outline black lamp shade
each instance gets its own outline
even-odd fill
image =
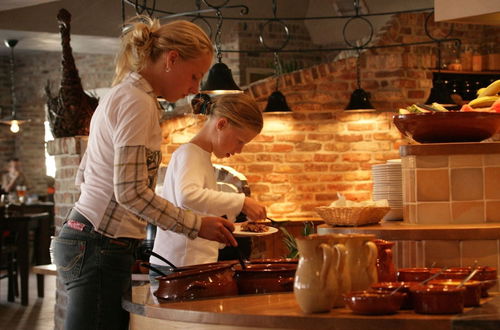
[[[375,111],[375,108],[371,104],[369,100],[369,94],[365,91],[362,89],[355,89],[351,95],[350,101],[345,110],[356,111]]]
[[[438,103],[446,105],[455,104],[455,103],[451,98],[450,94],[451,95],[450,91],[443,82],[438,80],[439,81],[435,81],[432,88],[429,96],[425,104],[431,104],[435,102]]]
[[[277,91],[279,90],[275,91],[268,97],[268,101],[265,109],[264,110],[265,113],[276,112],[291,112],[291,110],[287,103],[285,96],[279,91]]]
[[[209,72],[208,77],[206,81],[203,85],[201,89],[201,93],[212,94],[243,93],[233,79],[231,71],[227,65],[221,62],[220,62],[213,65]]]

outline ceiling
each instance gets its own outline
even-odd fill
[[[19,39],[15,52],[51,51],[61,52],[60,38],[56,16],[59,8],[65,8],[72,14],[71,31],[71,45],[75,53],[115,54],[118,49],[118,38],[122,21],[121,0],[0,0],[0,39]],[[277,0],[277,17],[299,17],[353,15],[353,0]],[[342,28],[346,20],[326,20],[306,20],[305,24],[310,34],[313,45],[345,46],[342,35]],[[359,0],[363,14],[433,7],[433,0],[414,0],[410,1],[390,0]],[[249,13],[246,17],[263,17],[272,18],[272,0],[229,0],[229,5],[245,4],[249,9]],[[156,0],[157,6],[171,12],[184,12],[196,9],[195,0],[172,1],[168,0]],[[348,27],[353,30],[352,39],[362,38],[366,33],[366,26],[361,21]],[[375,30],[386,22],[389,16],[374,16],[370,18]],[[223,10],[223,17],[239,16],[239,8]],[[125,5],[126,18],[135,14],[133,6]],[[237,21],[225,20],[222,30],[230,28]],[[0,47],[0,55],[7,55],[10,50],[2,43]],[[226,1],[220,0],[209,0],[210,4],[219,5]],[[152,4],[154,1],[143,0],[138,2]],[[216,20],[210,20],[215,29]],[[215,13],[207,13],[212,17]]]

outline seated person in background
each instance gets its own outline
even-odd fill
[[[176,206],[205,215],[226,216],[232,222],[240,212],[245,213],[250,220],[266,219],[266,209],[258,202],[242,193],[226,192],[217,190],[215,173],[211,158],[213,154],[218,158],[227,158],[242,151],[243,146],[249,142],[261,131],[263,124],[262,114],[253,98],[245,94],[229,94],[218,97],[214,102],[208,98],[196,97],[193,101],[193,113],[205,114],[208,118],[201,130],[192,138],[190,142],[182,145],[174,152],[168,166],[163,188],[162,196]],[[219,243],[200,238],[192,240],[171,231],[166,231],[158,229],[156,235],[153,251],[171,261],[177,267],[196,264],[216,262],[218,257]],[[153,255],[150,259],[151,265],[158,269],[167,273],[171,271],[167,265]]]
[[[27,186],[27,181],[21,169],[21,163],[17,157],[9,159],[7,172],[2,176],[2,188],[5,193],[16,193],[16,186]]]

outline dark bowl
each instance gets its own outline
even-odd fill
[[[450,111],[448,112],[434,112],[410,114],[401,114],[393,117],[393,121],[395,125],[402,134],[420,143],[435,143],[458,142],[480,142],[493,136],[500,129],[500,113],[478,112],[468,112]]]
[[[406,295],[405,293],[396,292],[392,294],[380,291],[355,291],[344,294],[344,301],[347,307],[351,309],[355,314],[373,315],[394,314],[399,310]]]
[[[397,292],[405,293],[406,295],[402,302],[401,309],[413,309],[413,303],[410,288],[414,286],[418,285],[417,282],[378,282],[371,286],[372,290],[381,292],[390,293],[394,292],[394,290],[398,289]]]
[[[453,314],[462,313],[464,308],[465,289],[464,287],[458,288],[457,286],[439,285],[419,285],[410,288],[411,293],[413,300],[415,313],[424,314]]]
[[[439,268],[416,267],[409,268],[400,268],[397,273],[398,281],[403,282],[420,282],[425,280],[432,276],[434,271],[439,271]]]
[[[462,285],[465,289],[464,298],[464,306],[469,307],[480,306],[481,290],[481,282],[479,281],[469,280]],[[431,280],[428,284],[435,285],[459,286],[463,280],[445,279],[439,279],[437,280]]]
[[[481,281],[481,297],[488,297],[488,290],[494,286],[497,282],[497,272],[496,268],[488,266],[478,266],[479,271],[472,278],[472,280]],[[442,273],[438,277],[438,279],[451,279],[462,280],[468,276],[474,269],[473,267],[453,267],[447,269]]]

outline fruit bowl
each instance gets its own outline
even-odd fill
[[[447,112],[435,112],[404,114],[394,115],[393,120],[394,124],[402,134],[420,143],[436,143],[459,142],[480,142],[493,136],[500,128],[500,113],[482,112],[466,112],[451,111]]]

